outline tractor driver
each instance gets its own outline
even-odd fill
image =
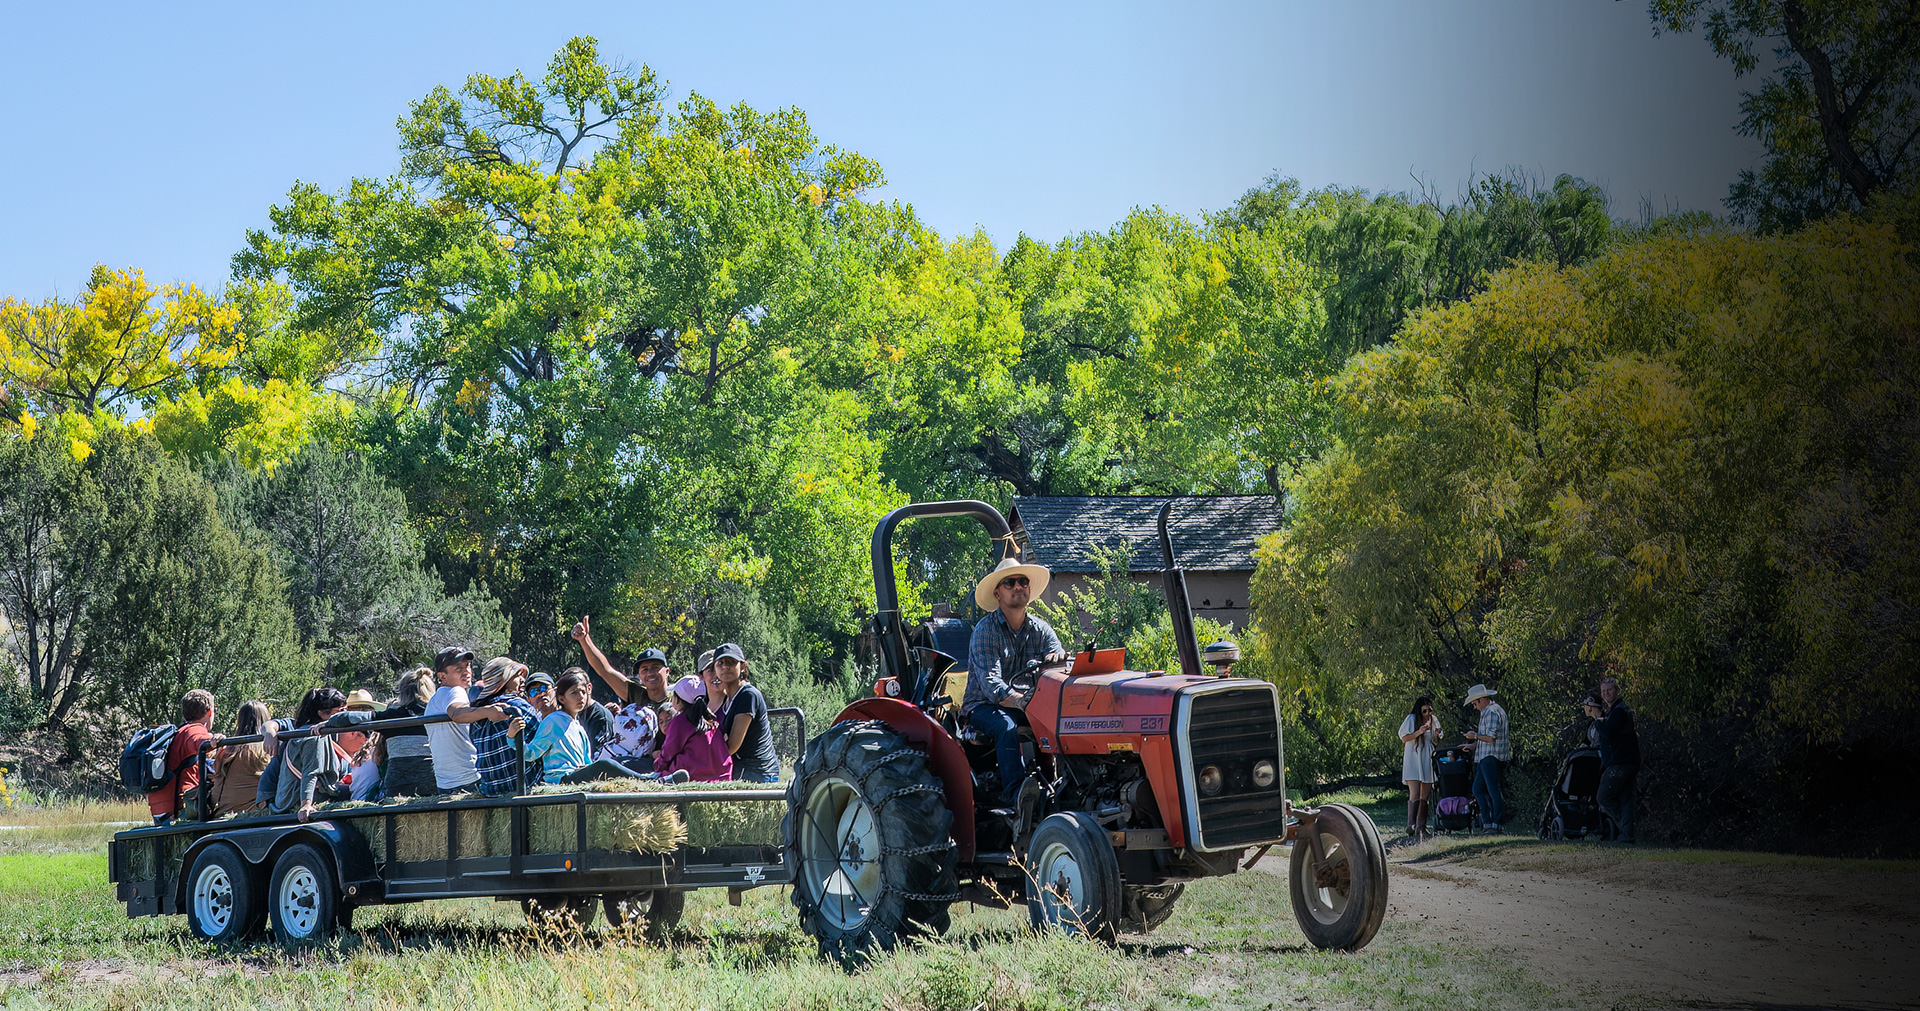
[[[1030,601],[1044,590],[1050,579],[1050,570],[1038,565],[1020,563],[1015,558],[1004,558],[978,583],[974,599],[981,609],[990,612],[976,625],[970,640],[967,662],[968,676],[962,709],[972,728],[995,743],[1004,800],[1012,807],[1019,802],[1026,773],[1013,710],[1024,710],[1032,692],[1019,693],[1009,680],[1031,660],[1056,660],[1065,657],[1058,635],[1045,620],[1027,613]]]

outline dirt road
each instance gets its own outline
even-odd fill
[[[1685,1003],[1697,1007],[1920,1008],[1920,870],[1729,855],[1724,862],[1696,854],[1640,854],[1589,846],[1548,848],[1514,840],[1447,850],[1431,845],[1393,853],[1389,919],[1417,922],[1438,936],[1509,952],[1581,1005]],[[1285,867],[1269,857],[1261,865],[1284,875]]]

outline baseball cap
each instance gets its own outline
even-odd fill
[[[701,653],[696,664],[696,671],[703,673],[713,664],[716,650],[708,650]]]
[[[736,643],[724,643],[714,651],[714,661],[729,658],[742,662],[747,659],[741,646]]]
[[[635,660],[635,667],[650,661],[658,661],[664,664],[667,660],[666,654],[662,650],[655,648],[649,648],[641,652]]]
[[[442,671],[454,664],[464,661],[470,661],[474,659],[473,651],[455,646],[443,648],[437,655],[434,666],[436,672]]]
[[[688,675],[678,680],[675,684],[673,690],[675,695],[684,703],[690,703],[706,696],[706,687],[704,682],[696,676]]]
[[[551,689],[555,684],[550,674],[543,672],[535,672],[526,679],[525,690],[529,695],[535,694],[536,687],[543,689]]]

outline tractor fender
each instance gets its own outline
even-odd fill
[[[853,720],[880,720],[927,751],[930,769],[942,783],[947,805],[954,814],[952,832],[959,861],[970,861],[976,858],[976,845],[972,772],[962,748],[940,724],[911,704],[891,698],[871,697],[852,702],[835,719],[835,723]]]
[[[202,836],[183,855],[175,891],[175,909],[185,909],[188,871],[199,854],[211,846],[224,843],[233,847],[249,865],[258,867],[263,874],[271,871],[273,861],[285,849],[302,842],[312,843],[332,855],[337,879],[346,901],[356,904],[379,900],[384,894],[370,847],[360,833],[330,821],[321,820],[303,824],[285,824],[231,829]]]

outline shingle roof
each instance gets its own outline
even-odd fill
[[[1130,538],[1135,546],[1131,566],[1137,572],[1164,569],[1158,538],[1158,515],[1168,498],[1156,496],[1088,496],[1084,497],[1015,497],[1009,519],[1028,559],[1060,572],[1094,573],[1100,570],[1088,551],[1093,545],[1108,546]],[[1191,571],[1251,571],[1254,567],[1253,552],[1257,539],[1279,527],[1280,511],[1271,496],[1197,496],[1178,499],[1170,519],[1172,543],[1183,567]]]

